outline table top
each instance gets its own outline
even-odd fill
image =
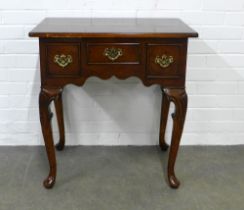
[[[45,18],[42,22],[35,27],[29,34],[30,37],[51,38],[91,38],[95,37],[108,38],[175,38],[180,38],[197,37],[198,33],[192,29],[182,21],[180,19],[166,18]]]

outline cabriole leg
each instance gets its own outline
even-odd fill
[[[56,112],[58,124],[59,132],[59,141],[56,145],[56,149],[60,151],[64,149],[65,143],[65,131],[64,127],[63,112],[62,96],[62,92],[60,92],[54,101]]]
[[[166,151],[168,148],[169,147],[165,140],[165,134],[167,123],[168,116],[169,110],[169,101],[167,96],[164,92],[163,87],[161,87],[162,95],[161,112],[160,129],[159,139],[159,143],[161,150]]]
[[[61,89],[46,89],[42,88],[39,95],[39,109],[40,119],[42,130],[44,140],[47,154],[50,168],[49,174],[43,183],[44,187],[48,188],[52,188],[55,183],[56,175],[56,162],[55,151],[52,133],[51,122],[52,114],[50,110],[50,105],[51,101],[56,99],[56,98],[60,93]]]
[[[185,89],[177,89],[165,88],[164,91],[167,96],[169,101],[172,101],[175,105],[175,111],[172,115],[173,121],[173,126],[172,137],[169,155],[168,166],[168,177],[169,183],[172,188],[178,188],[180,184],[180,183],[177,178],[176,178],[174,169],[177,155],[181,138],[182,133],[184,125],[187,108],[187,95],[185,91]]]

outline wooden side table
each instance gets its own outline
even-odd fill
[[[107,79],[114,75],[120,79],[125,79],[131,76],[136,76],[147,86],[157,84],[161,86],[163,99],[162,101],[159,144],[162,150],[167,150],[168,146],[164,139],[169,109],[170,102],[175,103],[175,110],[172,115],[173,119],[173,126],[172,137],[169,155],[168,168],[168,177],[169,183],[172,188],[176,188],[180,185],[175,175],[174,168],[185,119],[187,107],[187,95],[185,89],[186,61],[187,55],[187,43],[189,37],[196,37],[199,35],[179,19],[101,19],[67,18],[47,18],[34,28],[28,35],[32,37],[39,37],[40,51],[41,77],[41,87],[39,101],[40,120],[48,158],[50,167],[50,171],[48,176],[44,181],[44,186],[49,189],[54,185],[56,177],[56,163],[55,150],[50,122],[52,115],[49,107],[51,102],[54,101],[57,115],[60,136],[60,140],[56,147],[57,150],[63,150],[65,143],[64,122],[63,118],[62,99],[62,90],[64,86],[72,83],[81,87],[89,76],[96,76],[102,79]]]

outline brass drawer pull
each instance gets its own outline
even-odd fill
[[[106,48],[104,51],[104,56],[108,57],[111,61],[113,61],[117,59],[121,56],[123,55],[123,53],[122,49],[118,48]]]
[[[156,56],[155,61],[156,64],[159,64],[162,68],[166,68],[170,66],[170,64],[174,62],[173,56],[168,56],[164,54],[160,57],[161,56]]]
[[[70,55],[66,55],[62,54],[60,55],[55,55],[54,58],[54,63],[57,63],[60,67],[64,68],[68,66],[69,64],[73,62],[72,56]]]

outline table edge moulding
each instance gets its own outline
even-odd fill
[[[39,107],[40,121],[50,168],[48,177],[43,181],[46,188],[52,188],[55,182],[57,170],[55,150],[51,125],[52,112],[50,110],[50,104],[53,100],[56,109],[60,140],[56,146],[56,150],[63,150],[65,145],[65,134],[62,101],[62,91],[65,85],[70,84],[74,84],[78,86],[82,86],[88,77],[95,76],[105,80],[113,76],[121,79],[125,79],[129,77],[134,76],[140,79],[144,85],[149,86],[155,84],[160,85],[162,92],[162,98],[159,143],[160,148],[165,151],[169,148],[165,140],[165,133],[167,122],[170,102],[174,103],[175,109],[172,115],[173,121],[172,137],[169,154],[167,173],[169,185],[173,188],[178,188],[180,183],[176,177],[174,168],[184,124],[187,108],[187,94],[185,88],[186,65],[188,38],[193,37],[198,37],[198,33],[196,32],[179,19],[149,18],[142,18],[140,19],[132,18],[46,18],[29,33],[29,37],[39,37],[41,85],[39,97]]]

